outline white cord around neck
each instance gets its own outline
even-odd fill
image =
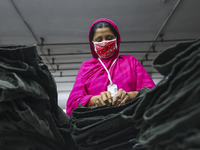
[[[98,59],[101,63],[105,69],[108,75],[108,79],[109,79],[111,86],[113,83],[109,72],[114,63],[116,62],[119,56],[113,61],[113,62],[109,70],[108,72],[108,70],[104,64],[99,57]]]

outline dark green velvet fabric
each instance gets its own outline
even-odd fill
[[[0,47],[0,149],[5,150],[65,150],[67,149],[72,150],[77,149],[69,132],[69,117],[58,107],[57,100],[57,91],[55,82],[53,77],[49,71],[47,66],[40,57],[37,52],[36,46],[31,46],[20,45],[16,46],[8,46]]]

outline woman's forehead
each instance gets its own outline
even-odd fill
[[[110,29],[109,27],[104,27],[100,28],[96,28],[98,29],[96,30],[94,36],[102,35],[105,34],[109,34],[114,35],[114,34]]]

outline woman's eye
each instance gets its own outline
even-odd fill
[[[112,36],[107,36],[106,40],[111,40],[115,38]]]
[[[95,42],[101,42],[102,40],[102,38],[99,38],[95,39]]]

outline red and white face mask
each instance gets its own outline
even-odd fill
[[[101,42],[93,42],[94,44],[95,52],[100,56],[98,57],[105,58],[109,58],[113,55],[117,48],[117,42],[115,38],[114,40],[110,40]]]

